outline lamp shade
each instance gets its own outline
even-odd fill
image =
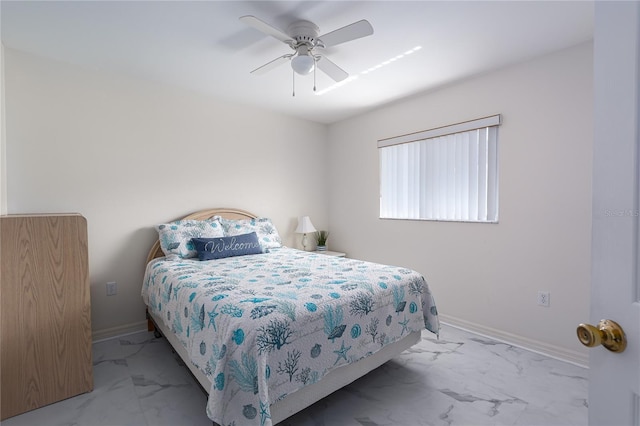
[[[295,231],[295,233],[303,233],[303,234],[315,232],[317,231],[311,222],[309,216],[303,216],[298,218],[298,225]]]
[[[295,72],[301,75],[305,75],[310,73],[314,69],[315,63],[314,58],[307,54],[300,54],[296,56],[291,60],[291,66]]]

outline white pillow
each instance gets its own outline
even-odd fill
[[[261,246],[264,252],[266,252],[271,248],[278,248],[282,247],[282,241],[276,228],[269,218],[258,218],[254,219],[238,220],[219,218],[225,233],[225,236],[233,236],[251,233],[252,232],[256,233]]]
[[[177,259],[194,258],[198,255],[194,245],[191,240],[193,238],[206,238],[225,237],[221,223],[217,220],[208,220],[204,221],[196,220],[178,220],[170,223],[156,225],[155,228],[158,232],[161,248],[167,259]]]

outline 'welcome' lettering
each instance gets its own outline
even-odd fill
[[[207,242],[203,250],[213,253],[217,252],[222,253],[228,251],[238,251],[252,249],[256,249],[260,247],[260,244],[257,242],[237,242],[236,237],[230,237],[232,238],[225,243],[225,240],[221,238],[214,241]]]

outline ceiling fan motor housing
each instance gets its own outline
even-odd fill
[[[288,27],[287,31],[288,35],[292,37],[296,41],[296,45],[302,44],[306,44],[314,48],[317,43],[318,39],[319,28],[313,23],[309,21],[304,20],[300,20],[295,22]]]

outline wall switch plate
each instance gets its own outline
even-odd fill
[[[540,306],[549,307],[550,305],[550,292],[546,291],[539,291],[538,293],[537,300],[537,304]]]
[[[108,296],[112,296],[117,294],[117,283],[115,282],[107,282],[106,285],[106,295]]]

